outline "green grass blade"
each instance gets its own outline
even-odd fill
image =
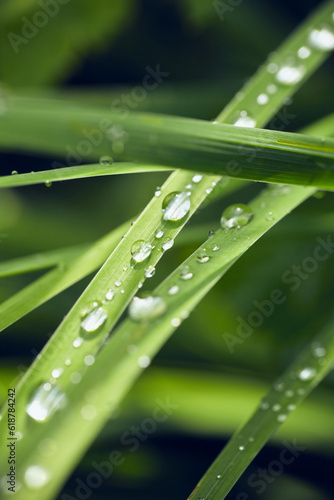
[[[288,417],[289,413],[294,410],[333,368],[334,356],[334,322],[332,319],[319,335],[311,342],[288,368],[275,384],[260,404],[258,409],[247,422],[233,436],[222,452],[206,473],[190,496],[188,500],[199,498],[217,500],[223,499],[256,455],[272,435]]]
[[[0,177],[0,188],[6,188],[31,185],[45,183],[49,184],[54,182],[94,177],[121,174],[142,173],[168,170],[172,170],[169,167],[155,166],[150,165],[146,166],[128,163],[114,163],[111,165],[107,165],[95,164],[61,168],[50,170],[14,175]]]

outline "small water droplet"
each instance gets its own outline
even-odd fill
[[[234,122],[234,126],[241,127],[252,128],[256,126],[256,121],[252,118],[249,116],[241,116]]]
[[[175,222],[183,219],[190,212],[191,204],[189,198],[185,192],[173,192],[168,194],[163,201],[162,205],[163,219],[167,221]]]
[[[215,252],[219,250],[219,246],[216,244],[212,246],[212,251]]]
[[[155,234],[155,238],[160,239],[163,237],[164,233],[164,231],[160,230]]]
[[[37,490],[43,487],[48,483],[50,478],[50,474],[43,468],[39,465],[30,465],[26,470],[24,476],[24,480],[28,488]]]
[[[65,361],[65,365],[68,366],[72,365],[71,364],[71,359],[66,359]]]
[[[277,421],[279,422],[283,422],[287,419],[287,415],[283,414],[279,414],[277,417]]]
[[[310,56],[311,52],[311,51],[308,47],[304,46],[303,46],[301,47],[300,47],[297,53],[299,58],[302,59],[306,59]]]
[[[163,298],[149,295],[143,298],[135,297],[129,307],[129,315],[132,320],[137,322],[141,322],[152,321],[158,318],[165,313],[167,307],[166,303]]]
[[[175,286],[170,287],[168,291],[168,294],[171,295],[176,295],[179,291],[179,287],[177,285],[173,285]]]
[[[272,74],[276,73],[278,69],[278,67],[276,63],[269,63],[267,67],[267,71]]]
[[[281,382],[276,383],[274,384],[274,388],[275,390],[280,392],[284,390],[284,384]]]
[[[192,189],[192,184],[187,184],[186,186],[185,184],[185,189],[188,190]]]
[[[63,373],[63,369],[61,368],[57,368],[52,371],[52,377],[56,379],[60,377]]]
[[[14,170],[11,172],[11,175],[18,175],[18,171]]]
[[[275,404],[274,406],[273,404],[272,410],[276,412],[280,410],[281,409],[281,405],[279,404]]]
[[[190,271],[190,267],[188,266],[184,266],[181,271],[180,275],[180,279],[184,280],[185,281],[189,280],[193,277],[193,273]]]
[[[116,282],[115,280],[115,285],[116,287],[120,287],[122,284],[121,280],[117,280]]]
[[[269,99],[268,95],[264,93],[262,93],[258,95],[257,99],[257,103],[260,105],[264,105],[268,103]]]
[[[210,259],[210,255],[209,257],[204,249],[203,251],[199,252],[201,253],[197,256],[197,262],[201,264],[207,263]]]
[[[92,420],[96,417],[97,413],[96,407],[94,405],[88,404],[82,407],[80,412],[83,419],[88,421]]]
[[[181,320],[178,318],[173,318],[171,321],[171,326],[176,328],[180,326],[181,324]]]
[[[285,393],[286,396],[288,397],[292,397],[294,396],[294,392],[291,390],[287,390]]]
[[[64,407],[66,403],[66,396],[59,386],[50,384],[46,382],[39,385],[33,394],[26,407],[26,412],[31,418],[37,422],[43,422],[47,420],[58,410]]]
[[[206,189],[206,194],[208,194],[208,195],[212,193],[213,189],[212,187]]]
[[[197,174],[193,176],[192,181],[197,184],[198,183],[202,180],[203,176],[199,174]]]
[[[146,278],[150,278],[154,276],[156,271],[155,267],[151,266],[149,266],[145,271],[145,276]]]
[[[139,357],[137,362],[139,366],[139,367],[143,368],[147,368],[150,364],[151,362],[150,358],[146,355],[143,355]]]
[[[291,404],[287,406],[287,408],[290,412],[291,411],[295,410],[296,406],[297,405]]]
[[[109,289],[105,296],[105,299],[109,301],[110,301],[114,298],[115,294],[115,292],[114,292],[110,289]]]
[[[45,182],[45,186],[47,187],[51,187],[52,185],[52,181],[48,180]]]
[[[156,187],[155,193],[155,197],[159,197],[161,194],[161,187]]]
[[[276,75],[276,79],[278,83],[285,85],[292,85],[296,84],[301,81],[305,73],[305,68],[302,66],[296,67],[298,66],[293,66],[285,65],[287,66],[282,66],[279,70]]]
[[[301,370],[298,374],[299,379],[305,381],[309,380],[315,377],[316,373],[317,373],[315,369],[316,368],[306,367],[305,368]]]
[[[260,408],[260,409],[265,410],[267,410],[269,407],[269,403],[265,401],[263,401],[262,403],[261,401]]]
[[[274,84],[270,84],[269,86],[268,84],[267,90],[269,94],[273,94],[277,92],[277,86]]]
[[[250,222],[254,215],[251,208],[244,204],[234,204],[225,209],[220,220],[222,228],[226,230],[232,228],[239,228],[246,225]]]
[[[312,351],[315,357],[322,357],[326,355],[326,349],[320,346],[316,347],[314,347]]]
[[[246,448],[243,446],[239,446],[238,450],[239,449],[241,451],[242,451]]]
[[[173,247],[174,243],[174,240],[170,238],[165,238],[163,242],[162,248],[164,251],[168,250]]]
[[[95,357],[92,355],[88,355],[84,358],[84,362],[86,366],[92,366],[95,362]]]
[[[222,475],[217,475],[217,479],[221,479]]]
[[[151,244],[143,240],[138,240],[132,245],[131,250],[131,252],[132,258],[135,264],[140,263],[148,259],[151,254],[153,248]]]
[[[81,346],[83,342],[83,338],[81,337],[76,338],[73,342],[73,347],[76,348],[80,347]]]
[[[329,51],[334,49],[334,32],[329,28],[325,27],[319,30],[312,30],[309,37],[309,43],[316,49],[324,51]]]
[[[208,238],[212,238],[215,234],[215,231],[214,230],[210,230],[208,233]]]
[[[100,303],[94,302],[90,309],[84,312],[82,316],[81,325],[82,330],[87,333],[93,333],[97,331],[106,321],[108,317],[107,313]]]
[[[108,166],[112,164],[113,162],[113,158],[110,156],[102,156],[99,161],[100,165],[104,166]]]

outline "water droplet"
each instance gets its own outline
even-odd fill
[[[287,419],[287,415],[283,414],[279,414],[277,417],[277,421],[279,422],[283,422]]]
[[[297,53],[299,58],[301,59],[305,59],[309,57],[311,53],[311,51],[308,47],[304,46],[300,47],[300,48]]]
[[[291,404],[287,406],[287,408],[290,412],[291,411],[295,410],[296,406],[297,405]]]
[[[285,393],[286,397],[292,397],[294,396],[294,392],[291,390],[287,390]]]
[[[171,326],[175,327],[176,328],[180,326],[181,324],[181,320],[178,318],[173,318],[171,321]]]
[[[212,246],[212,251],[215,252],[219,250],[219,246],[216,244]]]
[[[45,469],[38,465],[32,465],[27,468],[24,475],[24,480],[29,489],[39,489],[46,485],[50,479],[50,475]]]
[[[208,238],[212,238],[215,234],[215,231],[214,230],[210,230],[208,233]]]
[[[71,364],[71,359],[66,359],[65,361],[65,365],[68,366],[72,365]]]
[[[185,184],[185,189],[188,190],[192,189],[192,184],[187,184],[186,186]]]
[[[52,385],[49,383],[42,383],[37,389],[28,403],[26,407],[26,413],[34,420],[38,422],[43,422],[47,420],[58,410],[64,407],[66,403],[66,394],[56,385]]]
[[[269,407],[269,403],[265,401],[263,401],[262,403],[261,401],[260,408],[260,409],[265,410],[267,410]]]
[[[155,234],[155,238],[160,239],[163,237],[164,233],[164,231],[160,230]]]
[[[114,298],[115,294],[115,292],[114,292],[110,289],[109,289],[105,296],[105,299],[109,301],[110,301]]]
[[[225,209],[222,215],[221,220],[221,225],[223,229],[239,228],[248,224],[254,215],[250,207],[244,204],[234,204]]]
[[[116,282],[115,280],[115,285],[116,287],[120,287],[122,284],[121,280],[117,280]]]
[[[313,30],[310,34],[309,39],[309,43],[315,48],[319,50],[325,51],[329,51],[334,49],[334,32],[328,28],[323,28],[319,30]]]
[[[76,348],[80,347],[81,346],[83,342],[83,338],[81,337],[76,338],[73,342],[73,347]]]
[[[259,94],[257,98],[257,103],[260,105],[264,105],[268,103],[269,99],[268,95],[264,93],[260,94]]]
[[[276,383],[274,384],[274,388],[275,390],[280,392],[284,390],[284,384],[281,382]]]
[[[154,276],[156,271],[155,267],[151,266],[149,266],[145,271],[145,276],[146,278],[150,278]]]
[[[170,238],[165,238],[163,242],[162,248],[164,251],[168,250],[173,247],[174,243],[174,240]]]
[[[208,194],[208,195],[212,193],[213,189],[214,188],[210,187],[206,189],[206,194]]]
[[[273,404],[272,410],[276,412],[280,410],[281,409],[281,405],[279,404],[275,404],[274,406]]]
[[[108,166],[112,164],[113,162],[113,158],[110,156],[102,156],[99,161],[100,165],[104,166]]]
[[[300,67],[286,65],[280,68],[276,75],[276,79],[280,84],[287,85],[292,85],[296,84],[301,81],[305,73],[305,68],[302,66],[298,66]]]
[[[18,172],[15,170],[14,169],[11,173],[11,175],[18,175]]]
[[[149,295],[143,298],[135,297],[129,307],[129,315],[132,320],[138,322],[152,321],[160,317],[166,311],[167,307],[166,303],[163,298]]]
[[[269,86],[268,84],[267,90],[269,94],[273,94],[277,92],[277,86],[274,84],[270,84]]]
[[[97,413],[96,407],[94,405],[88,404],[82,407],[80,412],[83,419],[86,420],[92,420],[96,417]]]
[[[239,446],[238,450],[239,449],[241,451],[242,451],[246,448],[243,446]]]
[[[52,371],[52,377],[56,379],[60,377],[63,373],[63,369],[61,368],[57,368]]]
[[[217,475],[217,479],[221,479],[222,475]]]
[[[256,121],[252,118],[249,116],[241,116],[234,122],[234,126],[252,128],[256,126]]]
[[[85,362],[86,366],[92,366],[95,362],[95,357],[92,355],[87,355],[84,359],[84,364]]]
[[[310,367],[305,367],[307,368],[302,369],[298,374],[299,379],[304,381],[309,380],[315,377],[316,373],[317,373],[315,369]]]
[[[184,266],[181,271],[180,275],[180,279],[184,280],[185,281],[189,280],[193,277],[193,273],[190,271],[190,267],[188,266]]]
[[[73,372],[70,377],[70,379],[71,383],[76,384],[80,383],[82,379],[82,377],[81,373],[77,372]]]
[[[179,287],[177,285],[173,285],[175,286],[170,287],[168,291],[168,294],[171,295],[176,295],[179,291]]]
[[[128,267],[127,266],[123,266],[123,271],[127,271]]]
[[[199,174],[197,174],[193,176],[192,181],[197,184],[198,183],[202,180],[203,176]]]
[[[205,250],[205,248],[197,257],[197,262],[201,264],[206,263],[210,260],[210,256],[208,256]]]
[[[147,368],[150,364],[151,362],[150,358],[146,355],[143,355],[139,357],[137,362],[139,367],[143,368]]]
[[[147,242],[143,240],[139,240],[133,244],[131,248],[131,252],[132,258],[135,263],[140,263],[148,259],[151,254],[152,250],[153,247]]]
[[[161,187],[157,187],[155,191],[155,197],[159,197],[161,194]]]
[[[312,351],[315,357],[322,357],[326,355],[326,351],[324,347],[318,346],[319,347],[314,347]]]
[[[84,332],[89,333],[93,333],[97,331],[106,321],[108,317],[107,313],[103,307],[96,301],[89,310],[82,315],[81,327]]]
[[[190,211],[191,205],[189,198],[185,192],[173,192],[168,194],[163,201],[162,205],[163,219],[167,221],[175,222],[183,219]]]
[[[278,67],[276,63],[269,63],[267,67],[267,71],[272,74],[276,73],[278,69]]]
[[[51,187],[52,185],[52,181],[48,180],[45,182],[45,186],[47,187]]]

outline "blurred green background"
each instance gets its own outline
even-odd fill
[[[306,341],[316,334],[332,313],[334,271],[331,257],[306,277],[296,291],[282,281],[282,274],[312,255],[319,236],[326,238],[334,229],[333,194],[311,199],[275,228],[247,253],[206,298],[160,353],[73,474],[62,492],[75,497],[78,477],[84,482],[93,470],[92,462],[103,462],[112,450],[119,449],[126,460],[92,495],[97,499],[181,499],[186,497],[237,426],[248,418],[269,385],[283,370]],[[265,59],[319,2],[290,0],[277,1],[135,0],[49,0],[2,0],[0,6],[0,77],[4,91],[40,96],[55,95],[112,108],[118,100],[132,96],[131,106],[136,109],[212,120]],[[140,174],[82,180],[0,191],[0,260],[4,260],[57,248],[92,242],[115,227],[139,213],[167,174]],[[228,498],[241,500],[278,498],[316,500],[334,498],[332,479],[334,440],[332,420],[334,374],[286,422],[275,439],[255,460]],[[88,282],[88,277],[2,333],[1,349],[0,388],[2,401],[10,382],[29,365]],[[248,184],[245,188],[200,210],[180,236],[176,245],[159,264],[156,275],[144,287],[152,288],[180,263],[218,226],[221,213],[228,204],[238,202],[247,203],[261,188],[261,184]],[[289,123],[273,119],[268,127],[296,130],[333,111],[329,106],[334,78],[333,59],[330,59],[285,107]],[[255,308],[253,302],[266,300],[274,288],[282,289],[289,299],[231,354],[223,338],[225,332],[235,334],[239,317],[246,319]],[[279,455],[282,439],[303,444],[307,449],[277,477],[270,474],[263,493],[249,483],[250,475],[267,468]],[[152,416],[157,398],[164,401],[168,398],[179,407],[151,433],[144,433],[135,452],[119,437]],[[55,160],[65,164],[65,158],[46,158],[13,151],[0,155],[1,175],[51,169]],[[154,68],[170,74],[142,100],[133,98],[133,88],[142,84],[149,67]],[[42,274],[33,273],[0,280],[0,300],[3,301]],[[47,23],[36,31],[34,20],[43,24],[44,18],[35,14],[49,10]]]

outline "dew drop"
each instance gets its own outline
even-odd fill
[[[213,189],[214,188],[210,187],[206,189],[206,194],[208,194],[208,195],[212,193]]]
[[[256,126],[256,121],[252,118],[249,116],[241,116],[234,122],[234,126],[241,127],[252,128]]]
[[[210,230],[208,233],[208,238],[212,238],[215,234],[215,231],[214,230]]]
[[[86,366],[92,366],[95,362],[95,357],[92,355],[88,355],[84,358],[84,362]]]
[[[267,71],[272,74],[276,73],[278,69],[278,67],[276,63],[269,63],[267,67]]]
[[[144,355],[139,357],[137,362],[139,367],[143,368],[147,368],[150,364],[151,362],[150,358],[146,355]]]
[[[260,105],[264,105],[268,103],[269,99],[268,95],[264,93],[260,94],[259,94],[257,98],[257,103]]]
[[[193,273],[190,271],[190,267],[188,266],[184,266],[181,271],[180,275],[180,279],[184,280],[185,281],[189,280],[193,277]]]
[[[81,326],[82,330],[87,333],[93,333],[97,331],[106,321],[108,317],[107,313],[103,307],[98,302],[94,302],[94,303],[90,309],[82,315]]]
[[[52,185],[52,181],[48,180],[45,182],[45,186],[47,187],[51,187]]]
[[[315,357],[322,357],[326,355],[326,349],[320,346],[313,348],[313,353]]]
[[[183,219],[189,213],[191,205],[188,195],[184,192],[173,192],[168,194],[163,201],[162,205],[163,219],[167,221],[175,222]]]
[[[180,326],[181,324],[181,320],[178,318],[173,318],[171,321],[171,326],[176,328]]]
[[[260,409],[265,410],[267,410],[269,407],[269,403],[265,401],[263,401],[262,403],[261,401],[260,408]]]
[[[148,259],[151,254],[152,250],[152,245],[147,242],[143,240],[139,240],[133,244],[131,248],[131,252],[132,258],[135,263],[140,263]]]
[[[216,244],[212,246],[212,251],[215,252],[219,250],[219,246]]]
[[[283,422],[287,419],[287,415],[285,414],[279,414],[277,417],[277,421],[279,422]]]
[[[24,480],[28,488],[37,490],[43,487],[49,482],[50,476],[48,472],[43,468],[39,465],[30,465],[26,470],[24,476]]]
[[[222,228],[226,230],[232,228],[239,228],[246,225],[250,222],[254,215],[250,207],[244,204],[234,204],[225,209],[220,220]]]
[[[246,448],[245,447],[241,445],[241,447],[240,445],[238,449],[241,451],[242,451]]]
[[[115,283],[116,288],[117,287],[120,287],[122,284],[121,280],[117,280]]]
[[[141,322],[152,321],[158,318],[163,314],[164,314],[167,308],[167,305],[163,298],[149,295],[143,298],[135,297],[129,307],[129,315],[132,320],[137,322]]]
[[[307,59],[310,55],[311,54],[311,50],[307,47],[305,46],[301,46],[297,53],[299,58],[302,59]]]
[[[56,379],[60,377],[63,373],[63,369],[61,368],[57,368],[52,371],[52,377]]]
[[[164,251],[168,250],[172,248],[174,244],[174,240],[170,238],[165,238],[163,242],[162,248]]]
[[[76,348],[80,347],[81,346],[83,342],[83,338],[81,337],[76,338],[73,342],[73,347]]]
[[[115,294],[115,292],[114,292],[110,289],[109,289],[105,296],[105,299],[109,301],[110,301],[114,298]]]
[[[277,92],[277,86],[274,84],[270,84],[269,86],[268,84],[267,90],[269,94],[273,94]]]
[[[96,417],[97,413],[96,407],[94,405],[88,404],[82,407],[80,412],[83,419],[86,420],[92,420]]]
[[[334,32],[328,28],[323,28],[319,30],[313,30],[310,34],[309,39],[309,43],[316,49],[324,51],[329,51],[334,49]]]
[[[161,194],[161,187],[156,187],[155,193],[155,197],[159,197]]]
[[[305,73],[305,68],[302,66],[299,67],[286,65],[280,68],[276,75],[276,79],[278,83],[285,85],[292,85],[296,84],[301,81]]]
[[[274,406],[273,404],[272,410],[276,412],[280,410],[281,409],[281,405],[279,404],[275,404]]]
[[[179,291],[179,287],[177,285],[173,285],[175,286],[170,287],[168,291],[168,294],[171,295],[176,295]]]
[[[18,175],[18,171],[14,170],[11,172],[11,175]]]
[[[287,406],[287,408],[290,412],[291,411],[295,410],[296,406],[297,405],[291,404]]]
[[[210,259],[210,255],[209,257],[204,249],[197,257],[197,262],[201,264],[207,263]]]
[[[72,365],[71,364],[71,359],[66,359],[65,361],[65,365],[68,366]]]
[[[187,190],[191,190],[192,188],[192,184],[188,184],[186,185],[185,186],[186,191]]]
[[[291,390],[287,390],[285,393],[286,397],[292,397],[294,396],[294,392]]]
[[[146,278],[150,278],[154,276],[156,271],[155,267],[151,266],[149,266],[145,271],[145,276]]]
[[[163,237],[164,233],[164,231],[160,230],[155,234],[155,238],[160,239]]]
[[[316,373],[317,373],[315,369],[310,367],[306,367],[298,373],[298,376],[300,380],[306,381],[311,379],[315,377]]]
[[[101,156],[101,157],[99,161],[100,165],[105,166],[111,165],[113,162],[113,158],[110,156]]]
[[[197,184],[198,183],[202,180],[203,176],[199,174],[197,174],[193,176],[192,181]]]
[[[66,396],[59,386],[48,383],[42,383],[37,389],[28,403],[26,407],[26,413],[34,420],[38,422],[42,422],[46,421],[58,410],[63,408],[66,403]]]

